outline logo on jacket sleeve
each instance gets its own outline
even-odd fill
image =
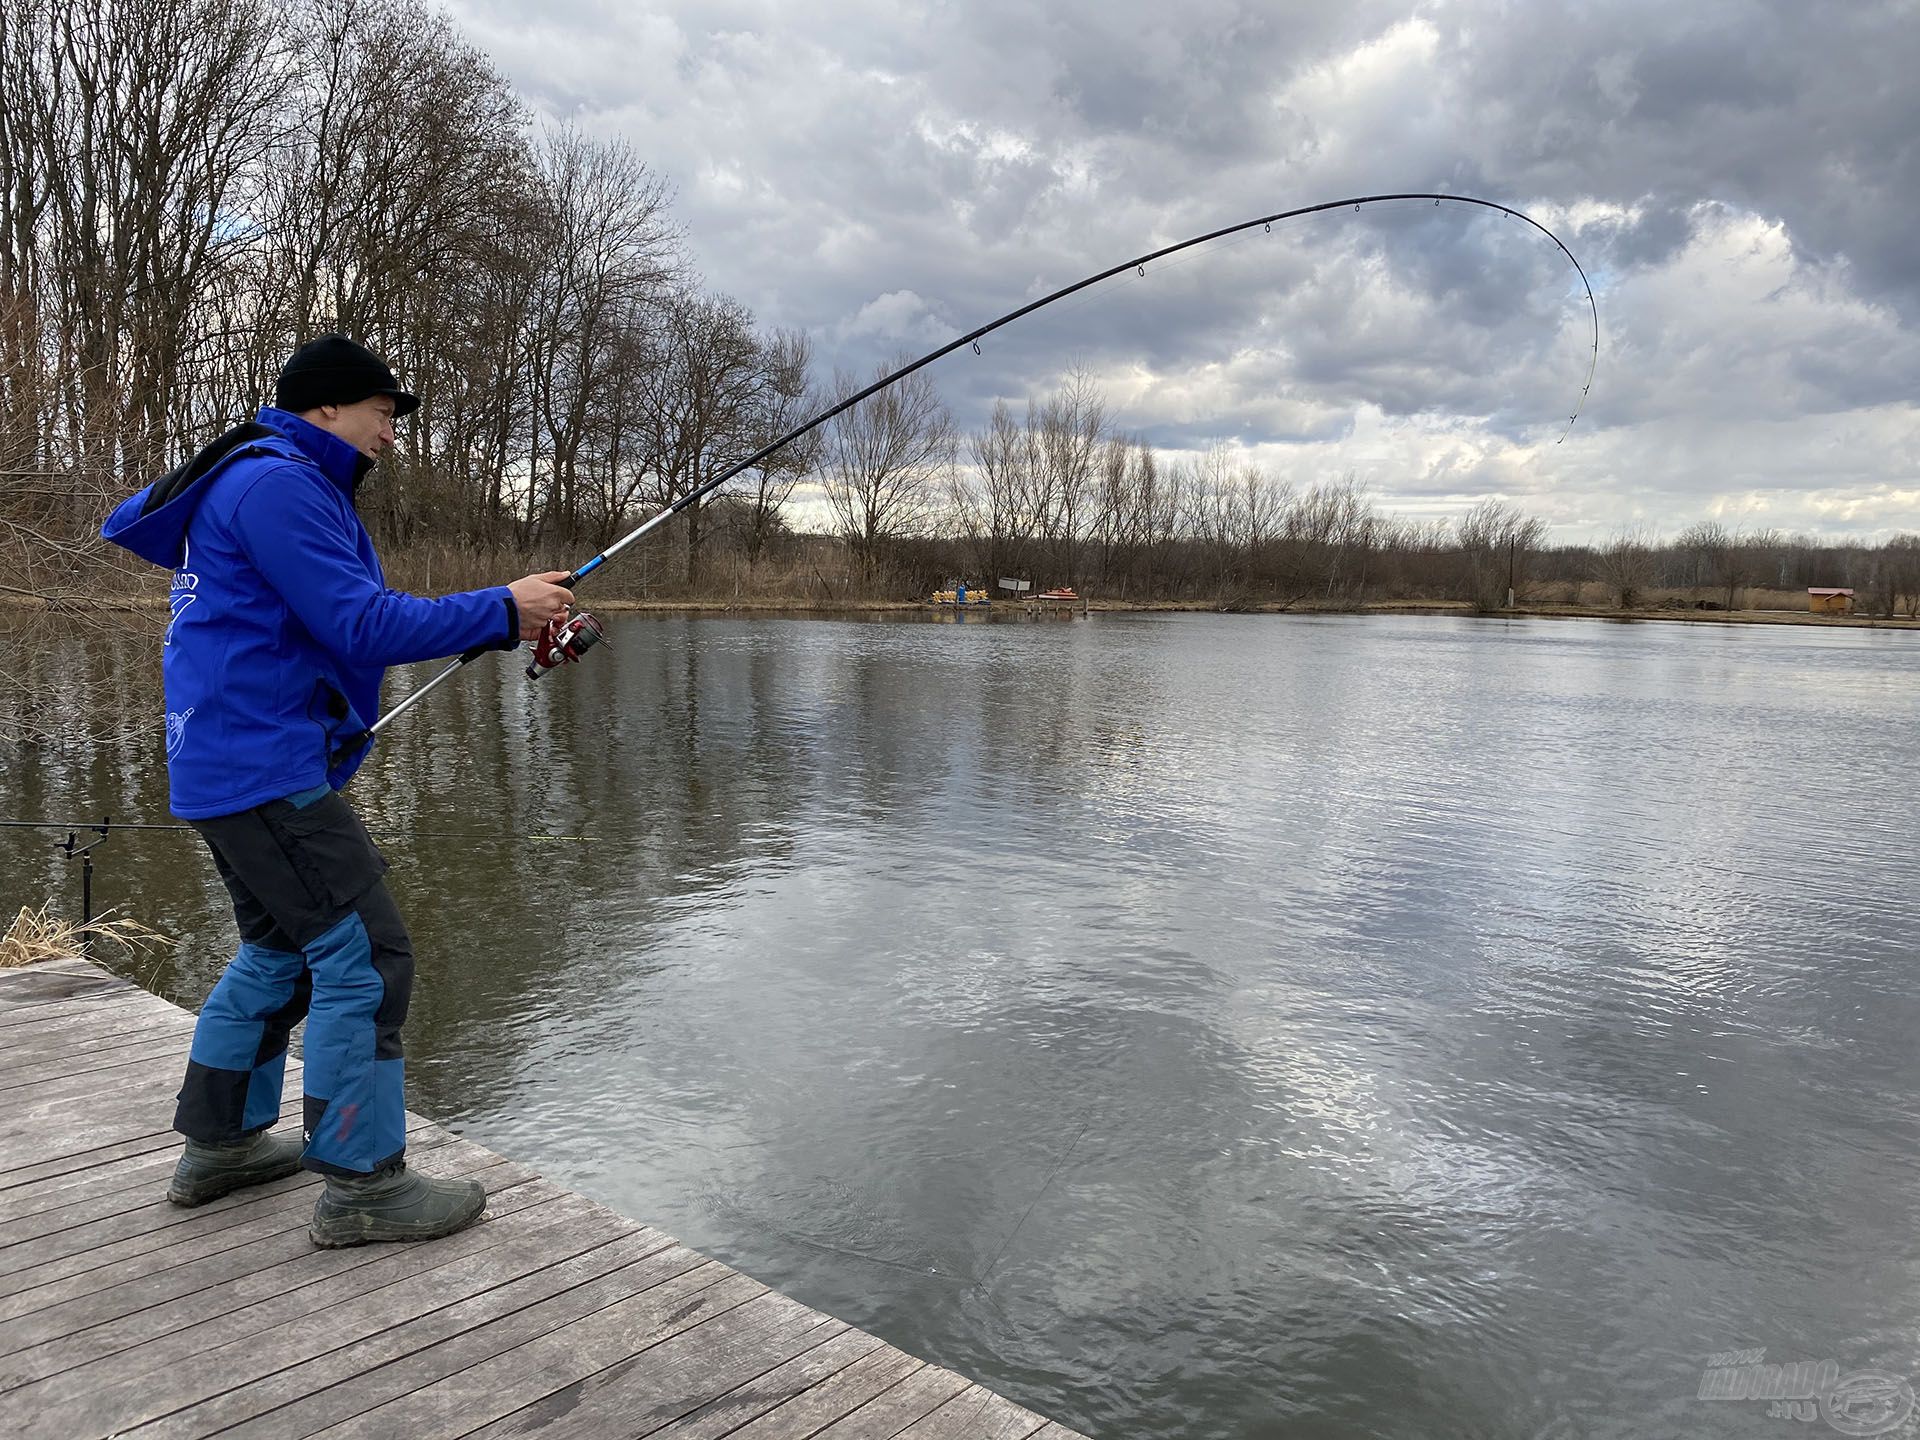
[[[163,638],[163,646],[171,645],[175,629],[182,615],[195,601],[199,577],[185,568],[189,561],[190,547],[184,546],[181,567],[173,575],[169,599],[169,606],[172,616]],[[169,720],[169,733],[171,737],[173,727],[171,714]]]
[[[169,761],[175,756],[183,744],[186,724],[194,713],[194,708],[190,707],[183,712],[168,712],[166,716],[166,753]]]

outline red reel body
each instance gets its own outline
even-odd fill
[[[529,678],[536,680],[549,671],[567,663],[577,663],[585,653],[605,637],[601,623],[588,613],[581,611],[569,617],[564,615],[551,620],[535,644],[532,661],[525,670]]]

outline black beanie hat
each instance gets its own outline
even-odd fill
[[[276,406],[295,414],[330,404],[350,404],[378,395],[390,396],[395,404],[395,417],[406,415],[418,406],[417,396],[400,389],[390,368],[368,349],[339,334],[325,334],[298,348],[285,364],[276,384]]]

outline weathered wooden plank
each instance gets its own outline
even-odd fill
[[[61,1131],[38,1135],[32,1133],[0,1139],[0,1187],[12,1182],[15,1175],[40,1176],[76,1167],[69,1163],[131,1142],[169,1136],[176,1145],[180,1137],[172,1131],[173,1105],[163,1100],[149,1100],[131,1112],[123,1112],[116,1121],[98,1120],[67,1126]]]
[[[51,1179],[66,1178],[100,1166],[151,1153],[180,1143],[180,1136],[169,1127],[85,1151],[61,1153],[8,1170],[0,1164],[0,1194]]]
[[[39,1130],[21,1123],[0,1129],[0,1189],[17,1182],[18,1172],[41,1169],[45,1163],[170,1131],[182,1065],[151,1086],[132,1088],[114,1086],[80,1104],[66,1098],[16,1109],[38,1116]],[[289,1065],[285,1083],[282,1116],[300,1113],[300,1067]]]
[[[20,1024],[0,1030],[0,1057],[10,1062],[40,1054],[84,1048],[90,1044],[145,1030],[190,1030],[194,1018],[170,1007],[156,1008],[158,1003],[148,996],[145,1003],[123,1003],[110,1009],[75,1013],[57,1012],[31,1024]]]
[[[0,1129],[0,1174],[67,1154],[87,1152],[120,1141],[171,1128],[178,1088],[177,1077],[173,1083],[134,1087],[106,1087],[96,1096],[79,1099],[64,1096],[33,1107],[45,1128],[37,1132],[23,1125]]]
[[[171,1130],[151,1148],[113,1155],[88,1166],[10,1185],[0,1185],[0,1221],[13,1220],[87,1198],[144,1186],[164,1186],[178,1159],[183,1138]]]
[[[41,976],[63,974],[114,977],[104,967],[76,955],[57,955],[23,966],[10,968],[0,975],[0,994],[12,992],[18,987],[35,983]]]
[[[831,1375],[730,1433],[742,1440],[805,1440],[927,1367],[925,1362],[883,1343]]]
[[[102,1253],[120,1242],[146,1240],[162,1245],[245,1221],[251,1215],[295,1203],[294,1195],[319,1183],[316,1175],[302,1173],[226,1195],[197,1207],[182,1209],[158,1194],[133,1207],[32,1238],[34,1242],[0,1246],[0,1287],[18,1271],[73,1257]],[[456,1146],[460,1161],[470,1167],[498,1159],[476,1146]]]
[[[58,1208],[74,1201],[120,1190],[165,1185],[177,1162],[178,1153],[171,1145],[105,1162],[98,1166],[11,1188],[0,1189],[0,1223]]]
[[[31,1091],[32,1099],[16,1103],[0,1123],[0,1170],[17,1160],[44,1158],[48,1140],[73,1150],[90,1149],[155,1128],[152,1123],[157,1116],[163,1127],[171,1121],[180,1077],[154,1074],[137,1083],[107,1086],[95,1094],[82,1091],[81,1096],[41,1096]]]
[[[49,966],[33,966],[9,971],[4,983],[0,985],[0,1014],[8,1012],[128,988],[128,983],[106,972],[93,968],[53,968]]]
[[[9,968],[0,979],[0,990],[4,990],[18,981],[46,973],[111,974],[104,966],[75,954],[60,954],[37,960],[25,966]]]
[[[52,1370],[39,1370],[34,1363],[17,1361],[17,1353],[74,1335],[80,1331],[136,1313],[146,1313],[148,1324],[164,1328],[168,1318],[169,1302],[182,1301],[217,1286],[232,1300],[248,1301],[279,1287],[301,1284],[301,1270],[318,1279],[344,1263],[317,1256],[301,1229],[293,1229],[165,1268],[111,1287],[39,1306],[25,1314],[0,1321],[0,1389],[10,1376],[37,1377]],[[484,1184],[490,1193],[536,1180],[532,1171],[476,1148],[470,1166],[458,1172]],[[256,1272],[279,1269],[283,1264],[292,1268],[262,1282]],[[37,1364],[53,1363],[55,1357],[48,1353]]]
[[[144,1059],[147,1052],[165,1049],[178,1054],[183,1065],[193,1029],[170,1016],[146,1016],[139,1028],[127,1033],[93,1038],[92,1042],[59,1046],[41,1045],[0,1052],[0,1087],[9,1088],[41,1078],[58,1078],[64,1075]]]
[[[0,1028],[0,1054],[26,1053],[35,1046],[84,1044],[90,1038],[122,1032],[139,1026],[163,1023],[175,1026],[192,1023],[195,1017],[149,995],[135,993],[115,999],[111,1004],[104,1002],[46,1007],[35,1014],[30,1021]]]
[[[17,1086],[23,1077],[37,1074],[46,1081],[83,1068],[97,1068],[92,1062],[135,1045],[161,1049],[171,1044],[179,1057],[172,1066],[159,1066],[160,1073],[172,1068],[176,1077],[183,1068],[195,1025],[192,1019],[168,1008],[159,1012],[133,1011],[104,1031],[84,1022],[21,1034],[17,1047],[8,1037],[0,1037],[0,1086]]]
[[[544,1267],[446,1307],[393,1321],[390,1311],[356,1332],[348,1323],[333,1329],[327,1352],[127,1432],[144,1440],[177,1440],[219,1432],[236,1440],[291,1440],[355,1415],[416,1387],[419,1375],[399,1362],[412,1360],[441,1372],[476,1362],[544,1333],[587,1310],[611,1302],[649,1280],[662,1281],[712,1263],[652,1231],[625,1235],[557,1264]]]
[[[899,1432],[898,1440],[1026,1440],[1048,1424],[1046,1419],[981,1386],[971,1385],[923,1418]]]
[[[165,1095],[157,1104],[150,1094],[135,1093],[130,1100],[124,1092],[109,1090],[92,1102],[64,1104],[58,1110],[65,1123],[40,1134],[0,1139],[0,1191],[90,1166],[94,1153],[151,1135],[170,1134],[177,1145],[181,1138],[172,1130],[173,1096]],[[290,1064],[283,1091],[281,1120],[299,1117],[302,1104],[300,1067]],[[116,1135],[115,1128],[128,1132]]]
[[[47,1094],[56,1085],[91,1085],[102,1088],[132,1076],[132,1070],[180,1085],[180,1075],[186,1074],[186,1045],[170,1037],[159,1043],[138,1044],[129,1052],[117,1050],[94,1056],[77,1056],[34,1075],[0,1075],[0,1106],[9,1106],[32,1096]]]
[[[46,1013],[30,1021],[0,1027],[0,1056],[11,1058],[85,1046],[100,1039],[158,1026],[181,1027],[183,1019],[191,1019],[176,1010],[154,1008],[157,1002],[150,995],[86,1007],[49,1007]]]
[[[0,1222],[15,1220],[99,1196],[146,1187],[163,1190],[179,1158],[183,1138],[171,1130],[151,1148],[114,1156],[93,1165],[10,1186],[0,1185]]]
[[[13,1273],[0,1275],[0,1319],[12,1319],[64,1300],[294,1228],[304,1228],[312,1207],[317,1177],[303,1177],[260,1188],[257,1206],[206,1213],[188,1212],[191,1218],[162,1232],[138,1232],[92,1249],[72,1250],[44,1261],[35,1257]]]
[[[968,1382],[962,1377],[934,1366],[926,1366],[877,1396],[855,1411],[817,1433],[820,1440],[888,1440],[935,1410],[968,1387]]]
[[[182,1214],[189,1218],[160,1230],[136,1233],[93,1249],[34,1264],[0,1276],[0,1318],[12,1318],[47,1303],[134,1278],[151,1271],[307,1224],[317,1177],[298,1177],[251,1190],[252,1201],[215,1210],[221,1201]],[[432,1150],[445,1144],[429,1130],[420,1146],[409,1145],[410,1158],[417,1152],[423,1169],[434,1169]]]
[[[131,1010],[145,1010],[165,1002],[124,982],[100,986],[76,997],[35,1001],[0,1010],[0,1042],[13,1029],[31,1029],[51,1023],[64,1023]]]
[[[223,1394],[340,1347],[343,1336],[363,1335],[400,1315],[421,1315],[638,1232],[632,1222],[574,1195],[537,1182],[490,1197],[488,1219],[440,1242],[313,1253],[358,1260],[355,1267],[287,1294],[232,1308],[196,1324],[38,1382],[6,1398],[36,1413],[57,1416],[83,1410],[104,1430],[122,1431]],[[533,1200],[521,1210],[511,1209],[515,1196]]]
[[[538,1434],[548,1440],[592,1440],[609,1433],[643,1437],[709,1404],[722,1395],[847,1331],[848,1326],[783,1295],[765,1293],[659,1343],[638,1349],[473,1433],[469,1440],[496,1440]],[[568,1370],[550,1378],[558,1378],[606,1358],[590,1349],[567,1353]],[[547,1340],[563,1343],[576,1327],[568,1327]]]
[[[101,1193],[70,1196],[63,1204],[0,1222],[0,1267],[6,1264],[5,1251],[32,1241],[138,1210],[153,1210],[163,1199],[159,1186],[151,1190],[114,1188]],[[238,1192],[212,1204],[227,1208],[246,1203],[250,1192]],[[175,1206],[174,1215],[184,1219],[185,1213]]]
[[[185,1067],[183,1054],[177,1064],[155,1060],[145,1065],[98,1075],[81,1074],[45,1080],[8,1096],[8,1102],[0,1114],[0,1136],[32,1135],[80,1111],[77,1101],[86,1101],[86,1111],[114,1102],[138,1103],[138,1097],[158,1092],[170,1099],[178,1093]]]
[[[191,1043],[195,1028],[180,1015],[142,1016],[108,1031],[76,1031],[70,1035],[21,1035],[16,1044],[11,1037],[0,1051],[0,1083],[11,1083],[16,1076],[51,1072],[76,1060],[85,1060],[141,1044],[178,1044],[183,1051]]]
[[[0,1160],[0,1196],[52,1181],[83,1182],[88,1172],[182,1145],[181,1136],[172,1129],[170,1110],[164,1128],[92,1149],[46,1154],[44,1158],[20,1164],[10,1170]],[[287,1075],[280,1121],[299,1120],[303,1106],[297,1065]],[[49,1136],[44,1151],[51,1151],[66,1141]],[[416,1117],[409,1117],[408,1134],[414,1134]]]
[[[111,1357],[116,1374],[140,1373],[178,1356],[277,1324],[390,1283],[405,1271],[384,1262],[392,1251],[440,1251],[413,1261],[414,1271],[446,1264],[535,1228],[555,1224],[565,1213],[549,1209],[567,1194],[506,1161],[468,1173],[489,1188],[487,1218],[448,1240],[447,1246],[374,1246],[334,1250],[315,1249],[300,1230],[292,1230],[35,1312],[0,1326],[0,1392],[39,1385]]]
[[[336,1437],[351,1433],[432,1434],[461,1433],[547,1395],[613,1362],[608,1357],[631,1355],[767,1292],[765,1286],[712,1261],[632,1295],[481,1362],[446,1373],[438,1356],[428,1355],[424,1364],[396,1367],[415,1371],[410,1392],[318,1434]]]
[[[742,1425],[784,1403],[881,1347],[880,1339],[855,1329],[848,1329],[779,1366],[739,1384],[699,1408],[652,1432],[650,1440],[723,1440]]]

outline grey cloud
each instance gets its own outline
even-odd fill
[[[903,343],[930,343],[1137,250],[1268,209],[1366,191],[1437,188],[1480,194],[1540,212],[1587,266],[1602,301],[1603,349],[1593,402],[1571,442],[1552,447],[1585,373],[1590,332],[1570,267],[1545,239],[1508,220],[1412,206],[1317,218],[1042,314],[941,367],[939,380],[965,425],[979,423],[993,399],[1044,391],[1072,364],[1152,375],[1128,424],[1173,449],[1227,433],[1323,468],[1366,410],[1406,428],[1383,448],[1381,491],[1419,502],[1503,483],[1546,499],[1570,525],[1608,493],[1627,505],[1720,503],[1679,427],[1766,426],[1773,440],[1743,449],[1745,469],[1788,494],[1831,486],[1793,426],[1834,441],[1825,418],[1870,410],[1879,460],[1838,470],[1870,494],[1870,515],[1905,515],[1897,468],[1918,430],[1911,398],[1920,383],[1920,260],[1912,230],[1920,174],[1920,27],[1912,4],[1809,5],[1773,0],[1318,5],[992,0],[962,6],[658,4],[621,9],[558,0],[533,22],[501,0],[461,0],[455,12],[536,105],[627,136],[676,185],[692,251],[710,283],[815,339],[824,366],[864,372]],[[1579,505],[1553,488],[1551,474],[1579,475]],[[1807,514],[1845,510],[1829,496]]]

